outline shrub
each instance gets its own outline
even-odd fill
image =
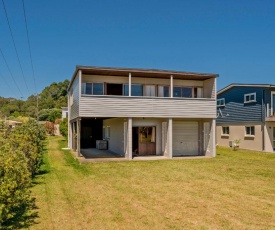
[[[14,149],[10,144],[4,144],[3,139],[0,143],[0,207],[0,228],[4,224],[18,218],[21,218],[26,215],[33,205],[33,200],[30,195],[29,187],[31,186],[31,180],[30,173],[28,169],[27,161],[25,155],[22,151],[18,149]]]
[[[61,135],[67,140],[68,138],[68,118],[64,118],[60,124],[60,127],[59,127]]]
[[[42,161],[42,155],[45,150],[45,145],[46,131],[44,127],[38,124],[38,122],[31,118],[28,122],[24,123],[20,126],[15,127],[10,133],[6,141],[9,142],[13,148],[22,151],[27,159],[28,169],[33,177],[38,171],[41,165]]]

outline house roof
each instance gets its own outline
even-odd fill
[[[72,79],[68,88],[69,90],[70,88],[72,83],[77,74],[78,71],[81,70],[83,75],[84,74],[102,75],[113,76],[123,76],[127,77],[130,72],[132,77],[138,77],[159,78],[169,78],[172,74],[174,79],[196,80],[206,80],[211,78],[215,78],[219,76],[218,74],[208,73],[199,73],[191,72],[173,71],[166,70],[150,69],[128,68],[117,68],[107,67],[85,66],[76,66],[76,69],[72,77]]]
[[[273,84],[249,84],[237,83],[233,83],[223,88],[217,92],[217,96],[218,95],[234,87],[253,87],[264,88],[268,88],[275,87],[275,85]]]

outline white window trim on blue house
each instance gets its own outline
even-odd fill
[[[219,98],[221,99],[217,99],[217,107],[220,107],[225,106],[225,98]]]
[[[244,94],[244,103],[247,103],[256,102],[256,93],[251,93],[247,94]]]
[[[229,136],[230,132],[230,130],[229,126],[222,126],[222,136]]]

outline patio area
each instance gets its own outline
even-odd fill
[[[101,150],[94,148],[90,148],[86,149],[81,149],[81,154],[85,159],[102,158],[124,158],[124,157],[120,155],[115,153],[108,150]]]

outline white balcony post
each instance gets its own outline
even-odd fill
[[[131,95],[131,82],[132,84],[131,77],[131,73],[129,73],[129,85],[128,83],[129,89],[128,88],[129,94],[130,97]]]
[[[273,110],[272,112],[272,107],[271,109],[271,113],[269,113],[269,103],[267,103],[266,108],[266,117],[267,117],[271,116],[269,115],[272,114]]]
[[[173,95],[173,75],[171,75],[170,78],[170,96],[172,99]]]

